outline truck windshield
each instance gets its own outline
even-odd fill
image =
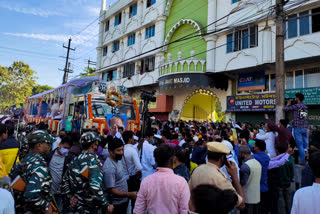
[[[96,118],[106,118],[106,114],[111,114],[112,107],[105,103],[93,103],[92,105],[93,117]],[[127,117],[127,120],[130,120],[135,121],[136,119],[136,112],[135,112],[133,104],[123,104],[117,107],[118,110],[119,108],[119,114],[128,116]]]

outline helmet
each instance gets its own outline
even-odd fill
[[[52,138],[48,133],[47,131],[43,130],[38,130],[34,131],[32,133],[28,134],[27,139],[29,144],[36,143],[45,143],[45,142],[49,143],[53,143],[53,139]]]
[[[18,132],[20,132],[24,131],[25,126],[25,122],[22,122],[18,124],[17,125]]]
[[[35,130],[35,125],[29,124],[26,126],[26,132],[29,133],[30,133]]]
[[[86,144],[90,144],[97,140],[100,141],[101,141],[101,140],[95,132],[87,132],[83,134],[82,135],[80,139],[80,144],[82,145]]]

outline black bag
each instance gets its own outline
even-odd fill
[[[140,189],[141,179],[141,174],[139,173],[136,174],[132,176],[129,176],[129,179],[127,181],[128,187],[128,191],[130,192],[134,192],[139,190]]]
[[[128,188],[128,192],[134,192],[139,190],[140,189],[141,179],[141,172],[140,174],[139,172],[132,176],[129,176],[129,179],[127,180]],[[128,174],[129,174],[129,173],[126,161],[125,156],[123,156],[124,158],[124,160]]]

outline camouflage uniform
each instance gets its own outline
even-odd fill
[[[29,150],[29,146],[28,141],[26,136],[21,133],[18,133],[17,136],[17,141],[18,141],[20,145],[19,156],[19,160],[22,160],[27,155]]]
[[[70,199],[74,196],[78,199],[78,203],[74,209],[69,208],[68,210],[64,210],[64,212],[68,212],[89,213],[97,213],[100,208],[107,208],[108,203],[102,189],[103,176],[102,165],[96,155],[87,151],[83,151],[81,154],[72,161],[70,167],[66,173],[63,179],[62,183],[61,192],[65,194],[65,207],[70,207],[69,203]],[[80,142],[83,145],[98,140],[96,134],[89,132],[82,135]],[[89,177],[85,178],[80,172],[86,165],[89,169]]]
[[[49,207],[52,200],[50,193],[52,180],[45,160],[40,154],[32,153],[28,153],[26,157],[16,164],[12,170],[10,176],[12,180],[16,178],[19,175],[26,184],[25,191],[23,192],[14,190],[15,205],[16,209],[16,213],[25,213],[26,211],[30,211],[33,213],[44,213]],[[33,143],[46,142],[52,143],[52,139],[46,131],[42,131],[38,130],[40,131],[35,131],[28,135],[28,142],[29,144]]]

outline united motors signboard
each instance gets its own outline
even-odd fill
[[[255,111],[256,112],[275,111],[276,105],[276,98],[275,94],[254,94],[252,95],[246,95],[228,96],[227,99],[227,111],[230,112],[251,112]]]

